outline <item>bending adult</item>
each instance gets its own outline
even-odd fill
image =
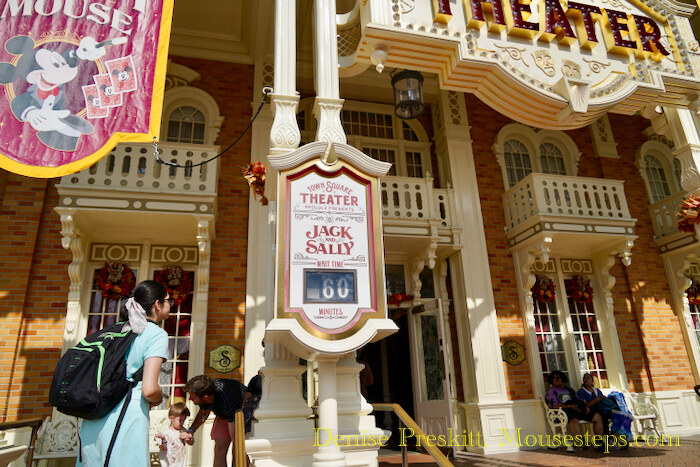
[[[189,393],[190,399],[193,403],[199,406],[199,410],[192,424],[187,431],[190,437],[183,437],[184,442],[193,443],[193,433],[204,423],[212,410],[216,416],[211,431],[211,439],[215,442],[213,467],[225,467],[228,448],[235,439],[235,425],[234,420],[235,412],[242,408],[246,386],[236,380],[230,379],[213,379],[205,375],[200,375],[192,378],[185,384],[185,391]]]
[[[551,386],[547,394],[546,399],[548,406],[555,409],[562,409],[566,414],[568,418],[570,431],[575,436],[581,436],[580,420],[591,421],[594,423],[594,432],[598,435],[602,435],[602,419],[600,415],[587,407],[585,403],[578,399],[574,390],[567,385],[568,379],[563,372],[556,370],[549,373],[549,382]],[[567,449],[573,451],[573,446],[568,446]]]
[[[143,281],[135,287],[132,298],[127,299],[120,311],[119,320],[125,322],[124,328],[131,328],[137,335],[126,355],[127,366],[126,371],[127,378],[132,378],[135,373],[143,367],[142,380],[138,382],[132,390],[132,395],[123,420],[119,429],[109,461],[109,466],[118,467],[145,467],[150,465],[149,442],[149,411],[151,407],[159,405],[162,399],[162,391],[158,381],[162,363],[167,357],[168,335],[157,323],[168,318],[172,301],[163,285],[154,281]],[[96,420],[84,420],[80,431],[81,453],[75,466],[99,467],[104,466],[107,451],[126,397],[107,416]]]

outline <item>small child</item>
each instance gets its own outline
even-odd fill
[[[154,436],[162,440],[160,447],[159,458],[161,467],[185,467],[185,442],[181,439],[180,435],[184,430],[183,425],[190,412],[184,403],[180,402],[172,405],[169,410],[168,414],[170,422],[170,426],[166,428],[161,432]]]

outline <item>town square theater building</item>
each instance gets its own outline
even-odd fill
[[[5,422],[54,415],[47,396],[53,369],[62,352],[87,334],[113,321],[131,281],[154,279],[166,282],[177,299],[165,328],[170,336],[169,356],[160,378],[168,399],[151,412],[153,424],[161,423],[171,403],[184,400],[183,383],[197,374],[247,381],[261,369],[264,393],[245,449],[257,465],[311,465],[318,380],[314,358],[304,359],[278,342],[262,342],[275,311],[278,271],[276,231],[289,220],[278,216],[277,172],[269,159],[331,142],[339,155],[354,149],[392,166],[379,181],[387,310],[399,331],[338,359],[336,378],[339,432],[347,436],[392,427],[393,414],[372,411],[371,402],[398,402],[428,434],[475,434],[451,448],[490,454],[528,448],[504,439],[504,433],[549,434],[542,399],[548,388],[546,373],[563,370],[576,389],[587,371],[602,390],[628,390],[635,402],[654,404],[661,434],[680,435],[700,432],[700,401],[692,388],[700,382],[700,253],[693,194],[700,192],[700,47],[691,26],[696,4],[677,0],[275,0],[175,1],[159,149],[161,159],[186,166],[182,169],[157,163],[150,143],[122,143],[88,169],[56,179],[38,179],[0,171],[0,415]],[[241,169],[258,160],[267,166],[264,206],[243,178]],[[192,465],[211,465],[210,419],[187,454]],[[376,465],[377,448],[362,444],[342,448],[351,465]],[[261,102],[264,87],[273,88],[250,130],[217,160],[200,166],[241,136]],[[361,385],[358,358],[371,369],[374,383]],[[12,59],[3,49],[0,62]]]

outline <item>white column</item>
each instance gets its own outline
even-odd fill
[[[335,1],[322,0],[316,0],[314,7],[315,69],[315,81],[317,96],[314,103],[314,114],[318,122],[316,141],[322,141],[346,143],[347,139],[343,128],[341,124],[340,113],[342,109],[343,100],[339,98],[338,54],[337,49],[336,7]]]
[[[318,447],[313,456],[313,467],[339,467],[345,465],[344,456],[338,442],[338,406],[336,398],[336,373],[337,357],[321,356],[317,358],[319,381],[318,426]]]
[[[700,136],[698,133],[697,120],[691,111],[687,109],[681,109],[665,107],[664,113],[676,148],[674,152],[681,163],[682,168],[681,181],[682,188],[689,193],[700,195]]]
[[[276,0],[275,5],[275,34],[274,91],[272,98],[274,113],[274,120],[270,134],[270,154],[279,154],[292,151],[298,147],[301,137],[296,118],[296,110],[298,106],[299,99],[296,87],[296,0]]]
[[[472,349],[467,353],[462,353],[462,359],[470,359],[469,365],[463,366],[463,370],[473,369],[473,376],[464,372],[465,390],[469,399],[465,408],[467,412],[467,429],[475,433],[480,430],[488,447],[472,447],[468,449],[487,452],[497,452],[502,439],[502,428],[512,428],[514,424],[512,413],[509,407],[502,363],[495,302],[493,295],[482,214],[470,135],[463,95],[441,90],[439,109],[443,116],[442,121],[451,122],[458,118],[459,123],[445,123],[443,127],[436,129],[436,141],[438,152],[445,154],[449,163],[456,201],[457,222],[464,227],[463,236],[463,247],[457,255],[459,260],[450,262],[457,268],[463,268],[460,274],[452,275],[462,280],[463,284],[455,284],[455,291],[465,294],[455,295],[455,307],[460,340],[468,336],[469,343],[460,343],[460,349]]]
[[[263,379],[262,399],[255,415],[258,422],[254,423],[253,436],[246,440],[246,450],[255,466],[298,465],[308,464],[312,450],[314,422],[309,418],[312,412],[302,397],[301,376],[305,369],[283,345],[270,343],[264,350],[264,365],[260,369]],[[301,137],[296,118],[296,111],[299,99],[296,88],[296,0],[275,0],[275,53],[273,87],[271,99],[272,114],[265,109],[253,127],[252,160],[260,160],[267,154],[282,154],[291,152],[298,148]],[[270,202],[265,207],[251,197],[249,215],[249,235],[246,310],[246,378],[255,374],[262,363],[259,340],[263,338],[265,326],[274,316],[275,229],[277,173],[267,163],[266,194]],[[266,80],[262,73],[263,64],[256,65],[256,86],[262,87]]]

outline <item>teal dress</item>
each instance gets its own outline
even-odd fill
[[[149,402],[143,397],[141,381],[133,388],[132,397],[121,426],[110,459],[109,466],[120,467],[138,467],[150,465],[149,442]],[[104,418],[96,420],[84,420],[80,432],[82,459],[78,458],[75,466],[96,467],[103,467],[106,455],[124,400]],[[130,377],[140,369],[147,358],[158,357],[165,359],[167,355],[168,337],[167,332],[155,324],[149,321],[143,333],[136,337],[127,354],[127,377]]]

